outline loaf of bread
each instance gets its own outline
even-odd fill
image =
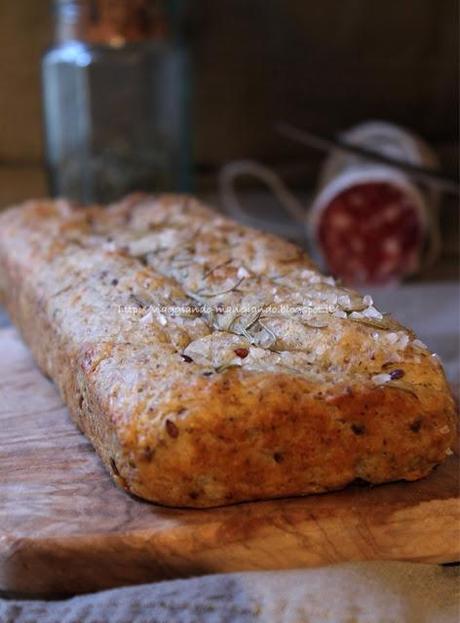
[[[236,224],[188,197],[133,195],[110,207],[79,208],[61,200],[32,201],[10,209],[0,216],[0,296],[43,372],[55,382],[76,424],[88,436],[116,483],[137,496],[165,505],[207,507],[248,500],[305,494],[341,488],[358,478],[371,483],[422,478],[450,454],[454,436],[454,405],[440,362],[413,333],[376,309],[371,298],[341,287],[331,278],[320,275],[302,250],[276,237]]]

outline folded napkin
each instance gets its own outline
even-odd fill
[[[365,562],[344,564],[305,570],[224,574],[116,589],[72,598],[64,601],[0,601],[0,622],[6,623],[267,623],[458,623],[460,612],[459,572],[457,568],[411,563],[387,562]]]

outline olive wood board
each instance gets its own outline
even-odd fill
[[[13,327],[0,330],[0,590],[24,594],[45,595],[87,592],[111,587],[200,574],[246,570],[268,570],[318,566],[342,561],[382,559],[433,562],[451,562],[460,560],[459,456],[454,455],[425,479],[411,483],[400,482],[373,487],[353,486],[339,492],[303,497],[242,504],[206,510],[169,509],[135,499],[117,488],[112,482],[86,438],[73,425],[54,385],[38,371],[29,352]]]

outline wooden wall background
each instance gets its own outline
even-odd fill
[[[367,118],[384,118],[412,127],[434,143],[447,144],[457,136],[458,69],[457,64],[458,37],[457,2],[453,0],[329,0],[314,1],[289,0],[200,0],[196,5],[197,121],[199,157],[202,162],[218,163],[226,159],[249,155],[275,162],[284,158],[305,157],[305,150],[278,138],[271,128],[277,119],[287,119],[310,128],[328,132],[339,130]]]
[[[234,158],[252,157],[280,167],[294,181],[309,184],[319,157],[277,136],[272,128],[276,120],[285,119],[318,131],[332,132],[369,118],[383,118],[407,125],[423,135],[439,148],[446,168],[453,172],[457,166],[458,104],[458,10],[457,0],[218,0],[190,0],[188,30],[195,63],[194,135],[196,159],[203,184],[212,185],[216,169],[224,162]],[[9,3],[5,0],[0,3],[0,184],[3,189],[2,202],[27,192],[22,181],[26,170],[33,191],[44,189],[41,167],[42,152],[39,62],[42,51],[51,40],[50,3],[45,0],[23,0]],[[5,185],[10,188],[19,184],[18,192],[5,190]]]

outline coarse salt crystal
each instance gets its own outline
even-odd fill
[[[372,382],[377,385],[382,385],[392,380],[390,374],[384,373],[380,374],[377,374],[372,377]]]
[[[338,297],[338,301],[337,301],[339,305],[346,308],[350,308],[351,306],[351,300],[349,296],[347,295],[341,295]]]
[[[103,245],[103,250],[108,252],[111,253],[116,251],[117,250],[117,246],[115,242],[111,241],[109,242],[105,242]]]
[[[369,306],[369,307],[362,312],[364,317],[378,319],[380,320],[383,319],[383,315],[372,305]]]
[[[158,316],[158,320],[160,324],[160,325],[165,326],[167,325],[167,320],[165,316],[163,314],[159,313],[158,313],[157,318]]]
[[[406,349],[407,346],[409,342],[409,337],[407,334],[400,332],[399,335],[399,348],[402,350]]]
[[[373,300],[371,296],[369,295],[365,295],[363,298],[363,303],[368,306],[372,306],[373,304]]]
[[[337,304],[338,298],[336,294],[334,293],[325,293],[320,296],[320,301],[325,302],[332,306],[338,305]]]
[[[147,323],[152,321],[153,319],[153,314],[151,309],[139,320],[143,323]]]

